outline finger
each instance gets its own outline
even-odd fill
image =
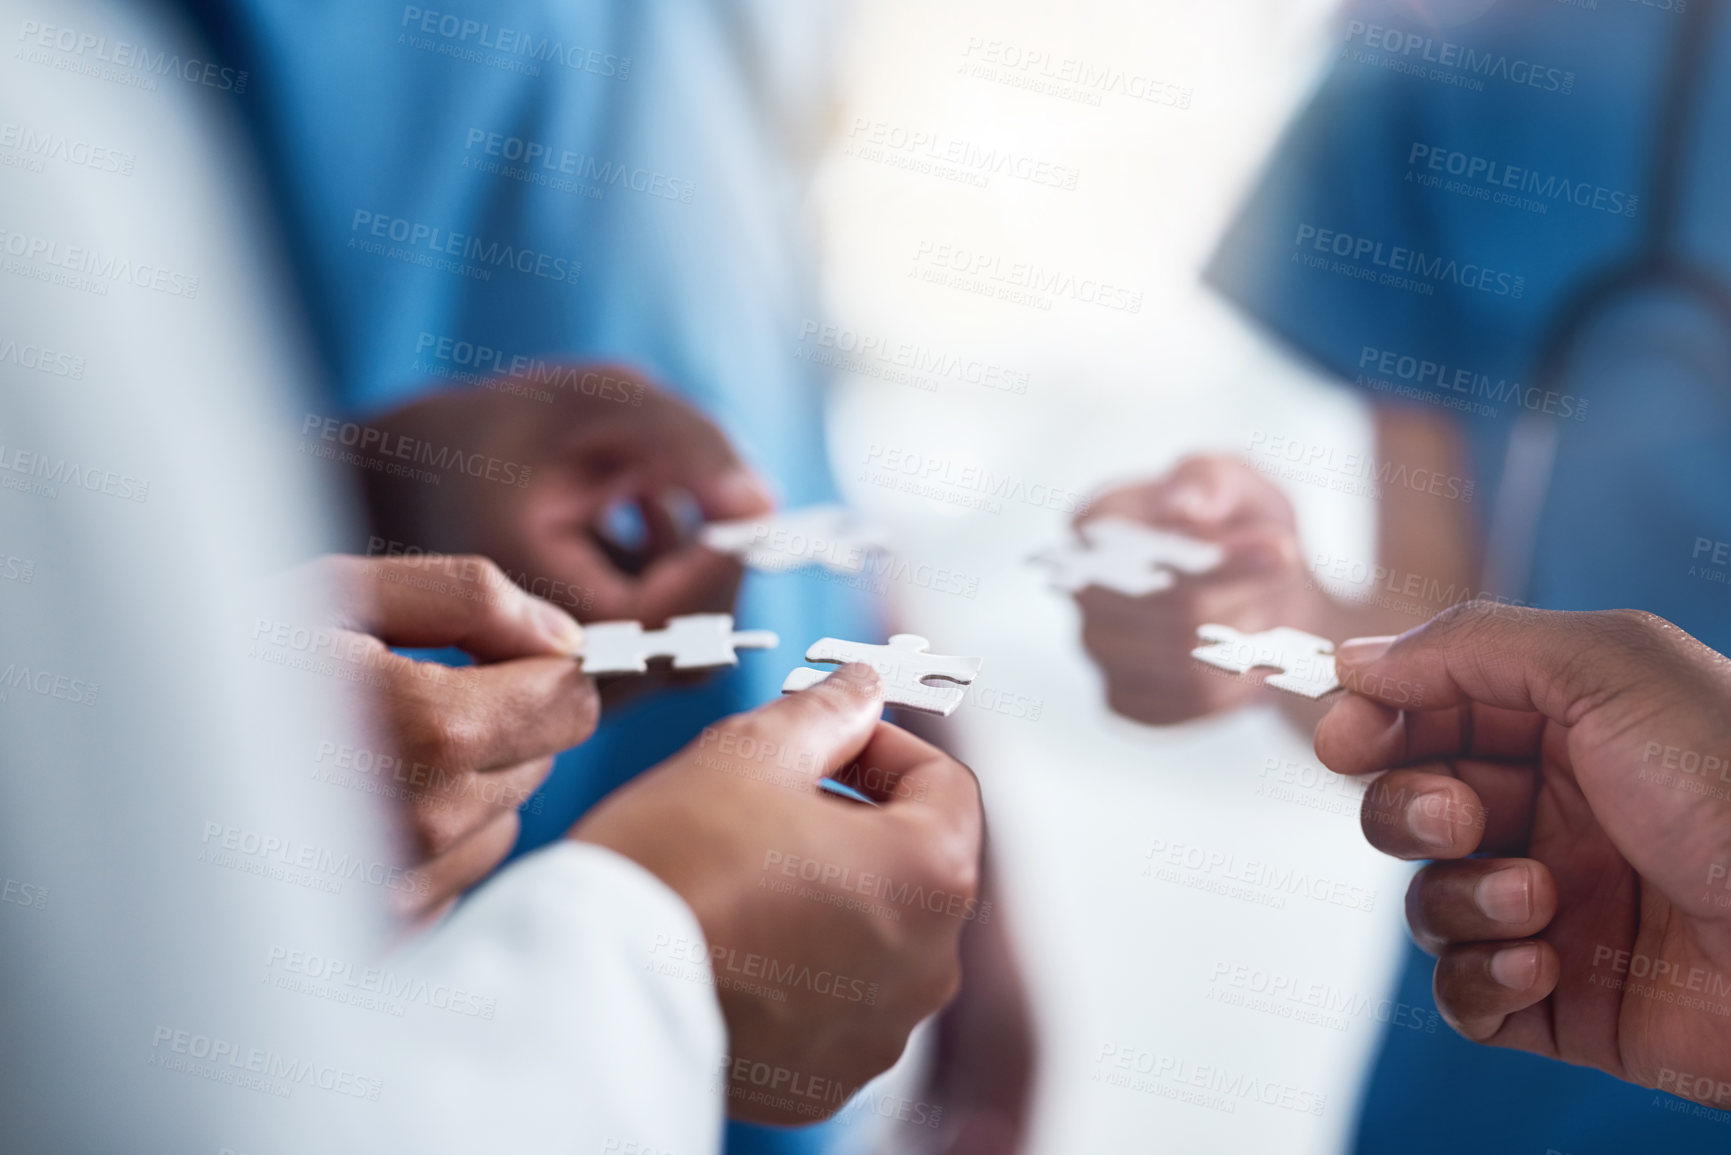
[[[636,615],[647,624],[662,624],[668,617],[697,612],[731,612],[744,567],[736,558],[694,544],[655,560],[643,572],[635,589]]]
[[[972,770],[940,749],[899,727],[880,723],[860,757],[865,764],[880,769],[895,789],[882,810],[867,817],[906,824],[910,829],[912,845],[921,847],[952,890],[966,890],[970,895],[977,884],[983,821],[980,787]]]
[[[455,646],[484,662],[542,654],[571,654],[581,645],[581,626],[563,610],[520,589],[493,562],[479,556],[452,556],[429,558],[338,558],[343,577],[338,608],[341,626],[376,636],[390,645],[413,647]]]
[[[1478,848],[1484,831],[1485,811],[1476,792],[1459,778],[1413,770],[1395,770],[1379,778],[1368,787],[1361,806],[1361,826],[1368,841],[1381,852],[1403,859],[1449,859],[1466,857]]]
[[[863,663],[848,663],[811,688],[781,698],[723,723],[764,747],[773,746],[784,754],[777,762],[815,781],[852,762],[862,751],[880,721],[883,704],[883,683],[873,667]]]
[[[487,666],[456,668],[390,656],[415,668],[405,673],[387,665],[386,699],[405,757],[454,773],[501,769],[555,754],[587,740],[599,719],[599,703],[593,680],[582,673],[577,663],[565,658],[528,658]]]
[[[1636,611],[1564,612],[1529,610],[1482,602],[1464,604],[1395,639],[1362,639],[1338,647],[1337,668],[1353,692],[1389,703],[1388,687],[1420,690],[1423,701],[1407,707],[1408,714],[1476,703],[1504,710],[1525,711],[1543,718],[1547,763],[1569,771],[1598,823],[1634,868],[1673,902],[1705,914],[1699,883],[1702,874],[1731,850],[1731,802],[1717,796],[1653,788],[1642,772],[1641,752],[1665,747],[1704,749],[1717,744],[1723,702],[1731,688],[1731,663],[1662,619]],[[1328,741],[1342,747],[1375,740],[1374,735],[1341,722]],[[1319,729],[1329,729],[1339,720],[1329,717]]]
[[[707,520],[731,519],[759,515],[773,510],[775,502],[768,482],[742,462],[726,435],[708,418],[684,402],[658,391],[656,395],[661,425],[651,445],[656,475],[688,490],[697,501]]]
[[[412,819],[422,852],[430,856],[441,854],[496,817],[499,810],[516,810],[533,795],[551,771],[555,758],[547,756],[509,767],[485,771],[434,775],[430,770],[423,776],[431,781],[427,790],[415,794]]]
[[[1541,940],[1473,944],[1448,948],[1439,958],[1432,981],[1438,1010],[1456,1031],[1472,1041],[1489,1042],[1503,1030],[1507,1019],[1547,998],[1559,982],[1560,966],[1555,948]]]
[[[1512,858],[1476,858],[1434,863],[1415,873],[1406,894],[1406,914],[1414,939],[1425,950],[1435,955],[1448,947],[1473,943],[1496,942],[1535,936],[1549,925],[1557,910],[1557,886],[1547,866],[1535,860]]]
[[[1339,774],[1364,774],[1428,759],[1459,755],[1479,758],[1530,761],[1536,755],[1547,722],[1536,712],[1508,710],[1476,703],[1441,710],[1399,709],[1372,698],[1353,693],[1341,696],[1320,723],[1315,734],[1315,748],[1321,762]]]
[[[488,876],[507,856],[515,843],[521,823],[515,810],[499,811],[464,838],[417,869],[417,885],[404,897],[403,908],[408,915],[423,917],[434,913]]]
[[[1260,521],[1249,525],[1229,529],[1214,539],[1223,549],[1222,561],[1207,573],[1191,577],[1180,575],[1180,580],[1220,583],[1231,581],[1250,581],[1275,575],[1305,572],[1298,537],[1291,526],[1283,522]]]
[[[1155,524],[1204,533],[1237,524],[1259,521],[1291,522],[1291,509],[1283,494],[1255,470],[1233,456],[1207,455],[1187,457],[1142,494],[1144,514]]]
[[[1623,611],[1576,613],[1532,610],[1483,600],[1456,605],[1401,636],[1350,639],[1336,648],[1336,668],[1342,682],[1358,694],[1408,709],[1437,710],[1475,702],[1511,711],[1535,711],[1560,724],[1570,725],[1591,697],[1626,686],[1654,667],[1663,632],[1685,636],[1652,616]]]

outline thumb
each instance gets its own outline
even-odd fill
[[[757,709],[728,720],[721,728],[737,731],[739,739],[735,747],[745,757],[774,762],[780,768],[790,768],[814,781],[855,759],[870,740],[881,717],[884,696],[880,677],[870,665],[850,662],[811,688],[780,698]]]
[[[1482,600],[1458,604],[1399,637],[1354,638],[1335,648],[1336,671],[1343,688],[1386,705],[1409,710],[1438,710],[1476,703],[1501,709],[1536,712],[1562,725],[1573,725],[1589,703],[1609,691],[1633,684],[1652,649],[1643,636],[1654,633],[1651,622],[1686,638],[1662,619],[1632,611],[1572,612],[1539,610]]]
[[[1416,755],[1441,755],[1406,725],[1407,712],[1479,705],[1543,718],[1568,730],[1568,766],[1595,819],[1630,864],[1674,903],[1696,914],[1724,922],[1729,916],[1705,891],[1731,871],[1731,800],[1686,774],[1663,774],[1668,751],[1693,751],[1700,764],[1727,747],[1724,719],[1731,699],[1731,663],[1666,620],[1638,611],[1559,612],[1478,602],[1459,605],[1399,638],[1366,638],[1343,643],[1336,651],[1337,674],[1352,694],[1339,702],[1317,728],[1316,749],[1325,765],[1355,773],[1401,764]],[[1496,730],[1512,732],[1508,718],[1477,710],[1463,736],[1484,755],[1495,756]],[[1539,734],[1529,729],[1524,744],[1531,758]]]

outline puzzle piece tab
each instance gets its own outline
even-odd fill
[[[736,649],[764,649],[779,646],[779,636],[768,630],[735,631],[730,614],[695,614],[670,618],[664,629],[647,631],[636,621],[595,622],[584,626],[580,659],[584,672],[592,675],[646,673],[650,657],[671,657],[673,669],[688,670],[738,665]]]
[[[1278,627],[1252,634],[1243,633],[1231,627],[1217,624],[1203,624],[1198,630],[1199,640],[1212,643],[1192,649],[1192,657],[1221,669],[1241,674],[1258,667],[1278,668],[1281,672],[1266,679],[1265,685],[1317,700],[1339,687],[1333,656],[1334,644],[1326,639],[1289,627]]]
[[[759,517],[709,523],[700,531],[698,541],[709,549],[739,557],[748,566],[765,572],[787,572],[809,565],[820,565],[838,573],[860,573],[872,552],[886,548],[885,535],[845,508],[837,505],[821,505]]]
[[[951,714],[965,699],[965,686],[973,682],[981,670],[983,659],[929,654],[929,640],[915,634],[896,634],[883,646],[823,637],[806,651],[806,661],[842,664],[861,661],[875,668],[884,682],[886,703],[943,716]],[[792,671],[783,683],[784,694],[806,689],[824,680],[831,672],[801,667]],[[941,679],[952,684],[939,687],[928,683],[928,679]]]
[[[1082,541],[1048,549],[1031,559],[1052,568],[1052,586],[1073,593],[1093,585],[1135,597],[1162,591],[1174,585],[1176,571],[1196,576],[1216,568],[1225,556],[1221,546],[1116,516],[1105,516],[1082,523],[1077,529]]]

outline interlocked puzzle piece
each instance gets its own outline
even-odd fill
[[[1175,571],[1193,575],[1206,573],[1219,565],[1225,554],[1220,546],[1116,516],[1105,516],[1082,523],[1077,531],[1083,540],[1043,551],[1032,559],[1051,568],[1053,587],[1074,593],[1093,585],[1135,597],[1163,591],[1175,583]]]
[[[710,523],[700,531],[698,541],[710,549],[740,557],[747,566],[767,572],[787,572],[809,565],[821,565],[836,573],[860,573],[872,551],[886,548],[885,535],[842,506],[820,505],[760,517]]]
[[[1340,686],[1333,661],[1333,642],[1290,627],[1277,627],[1249,635],[1226,625],[1204,624],[1198,628],[1198,639],[1210,643],[1192,650],[1192,657],[1221,669],[1241,674],[1258,667],[1276,667],[1282,672],[1265,678],[1268,686],[1317,700]]]
[[[842,664],[861,661],[875,668],[884,682],[886,703],[943,716],[951,714],[965,699],[965,686],[973,682],[981,670],[983,659],[929,654],[929,640],[915,634],[896,634],[883,646],[823,637],[806,651],[806,661]],[[826,679],[830,672],[801,667],[792,671],[784,682],[783,693],[792,693],[809,688]],[[942,686],[930,685],[927,679],[940,679],[953,684]]]
[[[646,673],[650,657],[671,657],[674,669],[686,670],[738,665],[736,649],[764,649],[779,646],[779,636],[768,630],[734,631],[732,615],[720,613],[687,615],[670,618],[662,630],[645,631],[639,621],[598,622],[584,625],[581,658],[583,672],[593,675]]]

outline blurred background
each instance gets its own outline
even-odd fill
[[[1248,453],[1254,436],[1273,432],[1348,454],[1371,451],[1370,423],[1359,401],[1282,352],[1201,282],[1202,268],[1272,145],[1338,51],[1325,1],[1048,6],[1014,1],[966,4],[879,2],[854,6],[842,40],[837,99],[817,183],[827,315],[799,348],[837,371],[830,449],[846,498],[891,528],[907,557],[964,576],[966,593],[880,578],[899,620],[946,652],[985,655],[984,675],[952,722],[954,749],[980,773],[1002,876],[1002,915],[1024,960],[1040,1041],[1031,1150],[1343,1151],[1351,1137],[1358,1091],[1383,1026],[1403,929],[1404,867],[1370,851],[1358,831],[1355,787],[1317,766],[1307,735],[1271,706],[1167,728],[1143,727],[1107,712],[1099,676],[1078,645],[1078,613],[1029,556],[1066,538],[1075,508],[1049,492],[1085,496],[1114,481],[1162,473],[1186,452]],[[1374,497],[1287,482],[1310,551],[1355,559],[1374,557]],[[1349,884],[1374,897],[1363,910],[1274,890],[1240,899],[1198,887],[1219,879],[1221,855]],[[1117,288],[1122,297],[1106,303],[1032,289],[1013,300],[1017,264]],[[1185,1086],[1201,1069],[1202,1083],[1221,1075],[1294,1089],[1281,1106]],[[1126,1055],[1143,1086],[1108,1084]],[[1154,878],[1177,846],[1193,868]]]

